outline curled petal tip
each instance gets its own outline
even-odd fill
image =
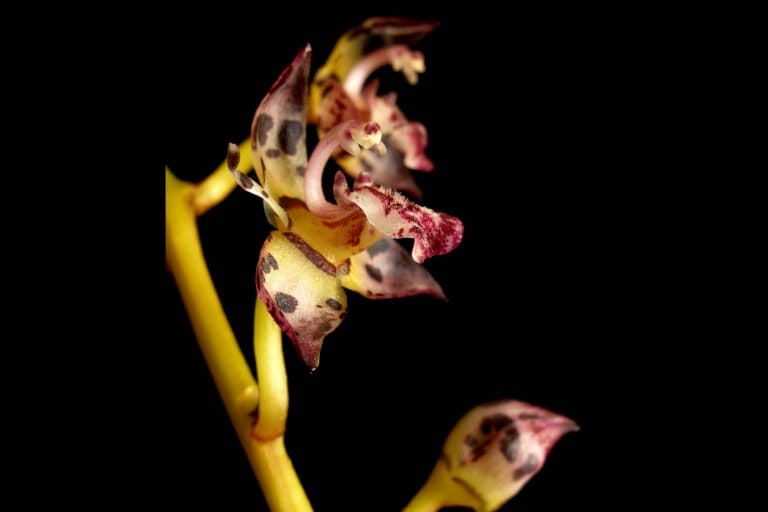
[[[227,164],[230,171],[236,169],[239,163],[240,157],[239,150],[237,145],[233,143],[228,143],[227,160]]]
[[[308,41],[301,49],[293,59],[292,64],[295,65],[303,62],[308,60],[311,57],[312,49],[311,45]]]

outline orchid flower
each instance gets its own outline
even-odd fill
[[[237,146],[230,144],[228,156],[229,169],[240,187],[263,199],[267,219],[275,228],[263,245],[258,262],[256,280],[258,295],[277,324],[292,340],[304,362],[313,369],[317,367],[324,337],[339,325],[347,312],[346,288],[372,298],[392,298],[424,293],[444,298],[441,288],[419,263],[432,256],[448,253],[460,243],[464,227],[459,219],[415,204],[389,188],[374,184],[368,174],[360,174],[350,189],[343,173],[337,171],[333,186],[335,204],[326,200],[322,185],[322,174],[327,161],[339,148],[355,156],[374,151],[381,155],[387,151],[382,140],[382,127],[377,122],[353,118],[338,122],[326,132],[308,159],[306,145],[307,89],[311,50],[308,44],[283,72],[258,107],[252,124],[251,141],[253,160],[258,182],[237,170],[239,155]],[[392,238],[414,238],[411,256]]]
[[[421,52],[413,50],[407,45],[414,44],[438,25],[431,22],[418,22],[401,18],[371,18],[344,34],[339,40],[325,65],[317,71],[312,83],[310,120],[317,125],[321,138],[345,121],[375,122],[381,127],[382,143],[386,148],[386,154],[370,152],[350,155],[339,153],[336,161],[353,178],[369,172],[374,183],[394,187],[420,200],[422,194],[408,169],[431,171],[434,165],[426,155],[427,131],[421,123],[409,121],[397,106],[395,93],[377,97],[378,81],[366,82],[373,72],[386,65],[391,65],[394,70],[402,72],[410,84],[418,83],[418,74],[425,71],[424,57]]]
[[[480,511],[494,511],[519,492],[522,488],[542,467],[551,449],[565,433],[579,430],[578,425],[570,419],[534,405],[515,400],[504,400],[475,407],[458,422],[445,441],[442,453],[429,480],[407,508],[405,512],[435,508],[423,506],[429,504],[443,506],[457,505],[470,507]]]

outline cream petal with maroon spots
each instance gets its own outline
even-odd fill
[[[251,130],[251,139],[254,166],[258,177],[263,187],[272,197],[303,198],[303,177],[307,162],[306,145],[307,86],[311,55],[311,47],[307,44],[281,74],[259,106],[253,119]]]
[[[429,295],[442,299],[446,299],[442,289],[430,274],[422,265],[415,263],[406,250],[399,244],[393,240],[386,238],[381,238],[366,250],[351,257],[349,267],[340,267],[339,276],[344,287],[372,299],[383,299],[398,298],[424,294]]]
[[[451,504],[468,506],[482,510],[495,510],[518,493],[525,484],[542,468],[547,456],[554,445],[565,433],[580,430],[574,421],[540,407],[516,400],[505,400],[479,406],[471,410],[458,422],[446,439],[436,473],[449,474],[448,485],[460,485],[466,492],[467,502]]]
[[[336,276],[336,267],[296,234],[274,231],[262,247],[257,269],[257,294],[282,330],[290,337],[304,362],[313,369],[319,365],[320,353],[325,336],[336,328],[346,314],[347,308],[346,296]]]

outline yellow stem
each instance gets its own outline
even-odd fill
[[[258,388],[239,347],[219,300],[203,255],[196,223],[197,205],[206,204],[208,208],[217,202],[209,199],[216,196],[212,193],[207,201],[196,201],[196,194],[199,188],[176,178],[166,168],[166,260],[176,282],[199,344],[230,418],[270,507],[273,512],[312,511],[311,507],[284,447],[282,432],[272,440],[262,441],[253,436],[252,415],[259,401]],[[285,397],[279,400],[262,398],[269,403],[287,403],[287,387]],[[265,374],[284,372],[282,358],[278,370],[267,370]],[[219,201],[225,196],[219,186]],[[202,183],[216,183],[208,180]]]
[[[220,202],[229,195],[236,186],[236,183],[232,177],[225,160],[213,173],[200,183],[198,184],[194,195],[193,202],[195,213],[199,216]],[[240,144],[238,148],[240,152],[240,161],[238,165],[238,169],[247,174],[253,167],[252,153],[251,149],[250,138]]]
[[[238,345],[219,300],[202,253],[196,222],[196,217],[192,205],[195,189],[193,185],[178,180],[166,169],[166,257],[168,265],[175,279],[203,354],[230,416],[239,416],[243,411],[237,408],[242,395],[255,395],[256,384]]]
[[[312,507],[303,489],[290,459],[285,450],[283,435],[269,441],[256,441],[250,443],[247,452],[253,468],[270,509],[275,512],[312,512]]]
[[[469,492],[452,478],[443,459],[440,459],[424,485],[402,512],[434,512],[448,506],[462,506],[482,511],[486,509],[483,503]]]
[[[257,297],[254,319],[254,348],[258,379],[261,392],[258,421],[254,431],[254,436],[262,440],[270,440],[284,434],[288,408],[288,391],[282,344],[282,334],[280,329],[273,319],[260,299]]]

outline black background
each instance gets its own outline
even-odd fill
[[[436,165],[433,174],[417,173],[426,206],[458,216],[465,224],[464,241],[454,252],[425,262],[448,296],[448,304],[425,297],[373,302],[349,292],[349,316],[326,340],[319,369],[310,375],[287,340],[285,346],[291,404],[286,437],[287,448],[315,510],[401,510],[423,483],[436,461],[445,436],[460,417],[476,404],[500,398],[515,398],[541,405],[577,420],[583,431],[567,435],[554,449],[543,470],[502,510],[622,509],[640,498],[619,490],[635,476],[629,468],[645,457],[629,427],[643,422],[641,410],[655,399],[658,364],[650,355],[649,321],[666,312],[648,300],[656,248],[642,243],[657,206],[651,200],[638,209],[648,178],[639,121],[650,106],[658,76],[643,73],[654,34],[637,28],[630,12],[615,13],[579,11],[447,13],[392,9],[303,12],[299,6],[290,14],[229,11],[201,22],[173,21],[163,35],[156,86],[162,91],[156,129],[160,130],[160,158],[181,178],[197,182],[224,160],[227,144],[247,138],[253,112],[274,80],[307,40],[313,45],[313,70],[321,66],[339,35],[368,16],[386,14],[441,21],[441,26],[416,46],[424,52],[428,69],[414,88],[390,71],[382,71],[383,91],[396,90],[405,115],[426,125],[430,138],[428,153]],[[267,509],[205,366],[170,274],[162,273],[164,337],[146,344],[153,371],[148,379],[157,405],[146,416],[153,455],[146,462],[155,499],[167,505],[215,503],[218,509]],[[228,199],[198,220],[205,254],[227,315],[250,364],[255,261],[269,229],[258,200],[237,189]]]

